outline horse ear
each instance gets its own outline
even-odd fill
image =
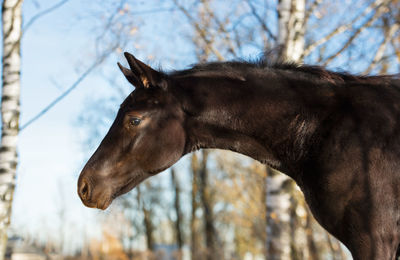
[[[151,86],[155,86],[160,85],[161,82],[162,84],[162,73],[159,72],[153,69],[149,66],[137,59],[131,54],[125,51],[124,55],[126,58],[130,67],[130,72],[135,78],[134,82],[135,81],[140,81],[135,84],[131,82],[133,84],[138,87],[141,87],[148,88]],[[127,70],[125,67],[124,70],[121,69],[125,76],[128,78],[126,75]],[[129,77],[132,78],[132,76]],[[128,81],[130,81],[129,78]]]
[[[139,88],[144,87],[142,83],[133,72],[129,69],[123,66],[118,62],[117,64],[124,75],[129,82],[136,87],[138,87]]]

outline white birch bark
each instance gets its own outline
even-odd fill
[[[0,260],[4,259],[7,241],[7,230],[10,224],[11,209],[14,189],[15,185],[15,177],[18,160],[17,155],[17,143],[19,128],[20,100],[20,43],[22,32],[22,4],[23,0],[4,0],[2,6],[3,52],[2,67],[3,71],[2,78],[3,82],[2,91],[1,109],[2,121],[2,133],[0,153]]]
[[[305,39],[304,41],[305,27],[304,23],[305,15],[305,0],[280,0],[278,6],[278,34],[277,41],[278,45],[282,47],[282,51],[281,53],[286,59],[294,61],[299,62],[302,55],[304,51]]]
[[[267,237],[266,246],[267,252],[266,259],[271,260],[287,260],[291,259],[291,250],[290,213],[291,197],[290,192],[283,187],[291,181],[287,176],[273,170],[267,168],[267,179],[266,183],[267,189],[267,197],[266,201],[267,207]]]
[[[307,241],[302,238],[302,233],[292,229],[291,221],[291,198],[295,192],[293,192],[294,186],[291,179],[281,173],[270,172],[267,181],[267,247],[267,259],[275,260],[287,260],[292,259],[292,250],[293,234],[300,244],[305,244],[299,241]],[[305,42],[304,39],[305,29],[304,25],[305,13],[305,0],[280,0],[278,4],[278,28],[277,43],[280,48],[280,56],[285,60],[299,62],[303,54]],[[295,211],[303,212],[300,208]],[[306,254],[303,251],[303,256]]]

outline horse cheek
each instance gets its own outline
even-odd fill
[[[183,153],[184,149],[185,141],[185,137],[184,130],[178,122],[171,122],[168,127],[168,131],[164,131],[162,137],[163,143],[160,149],[160,168],[164,168],[172,166],[176,162],[180,159]]]

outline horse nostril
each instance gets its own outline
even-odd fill
[[[80,186],[79,193],[80,196],[82,200],[88,200],[90,197],[90,187],[88,182],[84,179],[83,179]]]

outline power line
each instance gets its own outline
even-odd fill
[[[79,77],[68,89],[55,99],[37,114],[20,127],[19,131],[21,132],[22,131],[27,127],[36,121],[52,108],[69,94],[98,66],[101,64],[110,53],[110,52],[102,56],[91,65],[87,70],[82,73]]]

